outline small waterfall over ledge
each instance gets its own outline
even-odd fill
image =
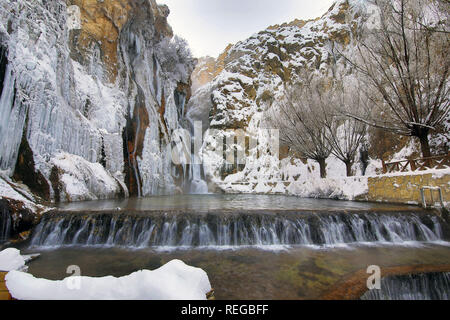
[[[279,213],[257,212],[217,212],[201,213],[180,211],[172,212],[154,212],[112,213],[99,212],[86,214],[65,212],[47,213],[33,232],[30,247],[84,246],[113,246],[138,248],[161,247],[221,247],[260,246],[333,245],[371,243],[382,243],[401,244],[409,242],[424,242],[428,243],[445,241],[448,237],[448,225],[444,220],[432,214],[419,213],[384,213],[368,212],[364,213],[302,212],[283,212]]]
[[[5,242],[9,240],[11,232],[11,218],[9,210],[7,210],[3,207],[0,206],[0,244]]]
[[[381,283],[381,289],[376,291],[376,289],[367,291],[361,298],[363,300],[450,300],[450,273],[446,272],[442,273],[429,273],[393,276],[382,278]]]

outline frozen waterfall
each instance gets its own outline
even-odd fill
[[[187,192],[190,194],[208,194],[208,187],[207,183],[205,179],[205,172],[204,167],[202,162],[201,151],[201,145],[203,140],[202,123],[195,120],[191,118],[189,112],[186,116],[190,126],[191,142],[191,158],[190,156],[191,163],[187,166],[184,167],[187,168],[188,172],[184,174],[185,178],[185,183],[187,186]]]

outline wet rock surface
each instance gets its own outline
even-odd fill
[[[1,218],[0,225],[0,242],[5,242],[12,238],[19,238],[19,234],[31,230],[39,221],[39,216],[34,212],[28,208],[21,202],[13,199],[1,198],[0,201],[0,214]]]

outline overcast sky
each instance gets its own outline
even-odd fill
[[[161,4],[167,4],[171,12],[168,19],[176,34],[187,39],[195,56],[199,57],[207,55],[217,57],[229,43],[235,43],[248,37],[272,25],[291,21],[295,19],[309,19],[319,17],[328,10],[334,0],[156,0]]]

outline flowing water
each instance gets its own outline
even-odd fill
[[[11,231],[11,217],[9,211],[2,207],[0,207],[0,244],[5,242],[9,240],[10,235]]]
[[[350,274],[373,264],[383,267],[418,265],[450,265],[450,230],[448,222],[434,212],[422,210],[415,207],[305,199],[282,196],[228,195],[175,196],[117,201],[98,201],[61,205],[59,209],[45,214],[40,223],[33,231],[29,242],[21,245],[25,252],[42,252],[41,258],[30,264],[30,272],[36,276],[57,279],[65,278],[67,265],[80,265],[83,275],[98,276],[112,275],[122,276],[141,269],[154,269],[173,259],[180,259],[188,264],[202,268],[208,273],[218,299],[287,299],[318,298],[331,286]],[[431,295],[427,286],[421,286],[417,297]],[[395,289],[396,295],[401,296],[400,290]]]
[[[82,202],[62,203],[58,205],[58,209],[83,212],[97,210],[128,210],[132,211],[165,210],[184,210],[201,211],[214,210],[231,211],[246,210],[250,209],[255,210],[306,210],[310,211],[321,210],[389,210],[396,212],[408,210],[417,210],[417,206],[393,205],[389,204],[343,201],[318,199],[300,198],[291,196],[273,195],[228,194],[209,194],[205,195],[187,195],[165,196],[158,196],[142,198],[132,198],[113,200],[86,201]]]
[[[371,290],[365,293],[361,298],[365,300],[450,300],[450,272],[444,272],[442,273],[425,273],[409,275],[393,276],[386,277],[381,280],[381,290]]]
[[[250,248],[238,250],[191,250],[161,251],[150,249],[133,250],[122,248],[71,247],[45,251],[39,250],[41,256],[29,264],[29,272],[37,277],[59,280],[69,276],[66,268],[71,265],[78,265],[85,276],[123,276],[142,269],[153,270],[174,259],[179,259],[190,265],[204,269],[207,273],[217,299],[318,299],[333,286],[355,272],[366,269],[369,265],[380,265],[382,274],[385,267],[399,266],[432,265],[450,265],[450,247],[435,245],[424,245],[420,247],[384,246],[368,246],[349,248],[315,249],[306,247],[279,251],[267,251]],[[37,251],[25,250],[25,253]]]
[[[406,214],[368,212],[364,213],[342,212],[269,212],[238,211],[224,214],[223,211],[203,213],[180,211],[151,211],[135,213],[124,213],[104,212],[87,214],[59,212],[46,214],[32,235],[31,247],[78,246],[119,246],[133,248],[164,247],[180,248],[193,247],[229,247],[256,246],[338,245],[343,244],[378,243],[404,244],[410,242],[443,242],[443,221],[435,215],[413,212]]]
[[[188,176],[186,181],[189,195],[190,194],[198,195],[203,194],[208,194],[208,186],[204,176],[206,176],[204,166],[202,162],[201,152],[200,150],[202,143],[203,132],[201,122],[195,122],[195,120],[190,117],[190,113],[187,113],[186,118],[190,125],[191,145],[191,155],[192,163],[188,165],[189,169]],[[186,179],[186,172],[185,177]]]

